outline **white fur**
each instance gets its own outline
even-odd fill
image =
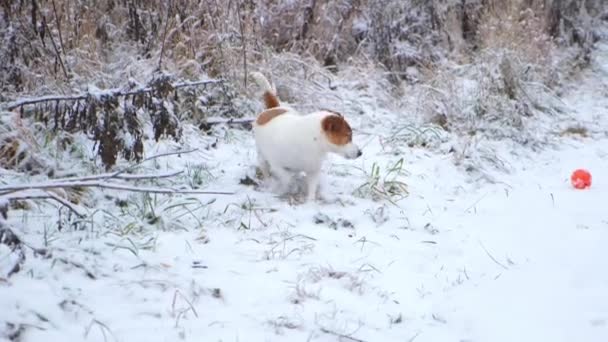
[[[336,153],[348,159],[354,159],[361,155],[361,150],[352,142],[342,146],[335,145],[330,142],[322,129],[322,121],[326,116],[338,114],[325,111],[321,111],[303,115],[290,108],[286,108],[287,112],[276,117],[263,125],[253,124],[253,129],[257,150],[259,165],[264,177],[268,178],[271,174],[277,177],[283,189],[289,184],[292,172],[305,172],[307,185],[307,201],[315,200],[319,179],[319,174],[323,163],[329,153]],[[260,73],[256,78],[262,77],[263,81],[258,83],[266,90],[271,89],[267,80]]]
[[[252,72],[248,74],[258,86],[264,91],[270,91],[274,93],[275,93],[275,89],[273,88],[268,80],[264,75],[259,72]]]

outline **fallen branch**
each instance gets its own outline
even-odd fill
[[[199,125],[199,129],[206,131],[210,130],[212,126],[221,124],[232,125],[239,125],[243,126],[250,125],[255,121],[255,118],[228,118],[230,119],[222,118],[209,118],[203,122]]]
[[[70,101],[80,101],[92,97],[100,97],[109,96],[113,97],[120,96],[128,96],[149,93],[155,90],[153,87],[144,87],[139,89],[129,90],[112,89],[94,93],[90,92],[74,95],[50,95],[33,98],[27,98],[11,102],[5,103],[6,110],[10,111],[23,106],[47,102]],[[176,89],[203,85],[223,83],[224,81],[220,79],[212,79],[210,80],[203,80],[191,82],[180,82],[172,84],[172,88]]]
[[[80,206],[76,205],[61,197],[55,194],[50,192],[40,191],[25,191],[22,193],[12,193],[6,196],[8,200],[34,200],[38,199],[47,200],[53,200],[59,203],[70,210],[79,217],[83,218],[87,215],[82,211]]]
[[[167,156],[191,153],[199,150],[197,149],[192,149],[190,150],[184,150],[162,153],[148,157],[136,163],[127,166],[114,172],[80,177],[66,177],[53,179],[53,182],[79,181],[98,180],[115,178],[117,179],[132,180],[157,179],[173,177],[183,173],[183,171],[179,171],[163,174],[149,174],[127,175],[123,175],[123,173],[128,172],[145,162]]]
[[[137,166],[143,164],[144,162],[156,159],[167,156],[176,155],[186,154],[198,151],[198,149],[193,149],[189,150],[182,150],[170,152],[167,152],[151,156],[144,159],[134,164],[128,166],[122,169],[115,172],[114,175],[117,176],[125,172],[127,172],[131,170]]]
[[[214,125],[215,124],[246,124],[251,123],[256,120],[254,119],[256,118],[227,118],[229,119],[223,118],[210,118],[205,121],[206,124]]]
[[[122,174],[147,161],[166,156],[180,154],[190,153],[196,151],[197,149],[192,150],[169,152],[152,156],[114,172],[95,175],[91,175],[79,177],[72,177],[50,180],[47,182],[23,184],[12,184],[0,186],[0,199],[15,200],[15,199],[30,200],[40,199],[56,201],[81,218],[86,216],[82,208],[49,190],[55,189],[78,188],[88,188],[92,187],[109,189],[132,192],[166,194],[192,194],[215,195],[233,195],[233,192],[209,191],[153,187],[147,187],[133,186],[122,183],[115,183],[108,181],[113,179],[124,180],[136,180],[170,178],[181,174],[185,171],[178,171],[160,174]],[[2,215],[6,214],[2,211]]]
[[[185,172],[183,171],[176,171],[174,172],[158,174],[121,174],[117,172],[100,174],[96,175],[92,175],[80,177],[73,177],[53,179],[54,182],[63,182],[100,180],[112,178],[126,180],[136,180],[157,179],[161,179],[175,177]],[[121,170],[120,172],[125,172]]]
[[[9,194],[17,191],[28,190],[44,190],[61,188],[88,187],[94,187],[101,188],[134,192],[154,193],[165,194],[192,194],[231,195],[235,193],[231,192],[211,191],[186,190],[166,188],[148,187],[138,187],[108,182],[92,181],[74,181],[72,182],[55,182],[39,183],[21,184],[2,186],[0,188],[0,196]]]

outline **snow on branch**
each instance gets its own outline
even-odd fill
[[[10,102],[5,105],[6,109],[10,111],[23,106],[48,102],[67,101],[76,101],[85,100],[92,97],[102,98],[103,97],[111,97],[130,96],[154,92],[154,87],[147,86],[137,89],[130,90],[112,89],[96,92],[88,91],[85,93],[74,95],[50,95],[38,97],[21,99],[16,101]],[[173,89],[189,87],[203,86],[211,84],[217,84],[225,82],[220,79],[209,79],[190,82],[179,82],[171,85]]]
[[[149,187],[133,186],[125,184],[94,180],[92,181],[78,181],[76,178],[74,181],[64,182],[49,182],[35,183],[19,184],[0,186],[0,196],[23,190],[36,190],[34,189],[44,190],[64,188],[89,187],[93,187],[120,190],[132,192],[156,193],[163,194],[203,194],[226,195],[231,195],[235,193],[231,192],[211,191],[205,191],[182,189],[165,188],[155,187]]]
[[[0,186],[0,203],[5,200],[14,200],[37,199],[52,200],[59,203],[81,218],[85,216],[83,208],[58,195],[54,190],[61,189],[86,188],[97,188],[108,189],[131,192],[165,194],[185,194],[216,195],[233,195],[235,192],[212,191],[208,191],[188,189],[178,189],[166,187],[146,187],[131,185],[118,180],[127,181],[169,178],[177,176],[183,173],[183,171],[153,174],[124,174],[146,161],[172,155],[190,153],[196,151],[196,149],[163,153],[149,157],[137,163],[128,166],[112,173],[105,173],[97,175],[89,175],[78,177],[70,177],[50,180],[45,182],[17,184],[11,184]]]

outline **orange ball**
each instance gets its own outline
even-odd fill
[[[577,189],[583,189],[587,188],[591,186],[592,177],[591,175],[587,170],[583,169],[577,169],[572,173],[571,178],[571,184]]]

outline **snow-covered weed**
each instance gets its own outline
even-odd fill
[[[193,228],[202,228],[204,216],[202,216],[203,212],[211,202],[203,202],[198,198],[192,197],[170,196],[145,193],[137,193],[128,196],[126,199],[116,199],[115,204],[121,212],[117,215],[106,212],[105,215],[110,215],[106,220],[112,222],[109,228],[114,227],[113,229],[121,236],[126,236],[135,233],[141,233],[148,232],[152,229],[171,230],[182,230],[187,231]]]
[[[270,245],[270,249],[264,252],[263,260],[284,260],[292,256],[296,257],[299,256],[312,253],[315,247],[314,243],[315,239],[305,235],[292,233],[288,230],[284,229],[275,234],[271,234],[266,244]]]
[[[348,290],[350,292],[357,295],[363,295],[366,289],[366,281],[364,275],[360,272],[355,271],[351,272],[334,270],[331,266],[314,266],[309,268],[306,272],[300,273],[294,285],[294,291],[290,296],[290,301],[295,304],[301,303],[309,299],[320,300],[323,296],[323,291],[325,287],[329,288],[336,287]]]
[[[382,145],[390,145],[395,151],[403,151],[406,147],[410,148],[414,147],[431,148],[436,147],[442,143],[447,139],[444,129],[441,125],[441,121],[437,123],[434,123],[418,125],[411,123],[402,124],[394,128],[390,135],[382,141]]]
[[[55,172],[49,166],[35,135],[35,131],[31,129],[23,122],[19,116],[11,113],[4,113],[0,112],[0,167],[5,169],[17,171],[32,175],[47,173],[53,174]]]
[[[266,322],[273,327],[276,334],[279,335],[283,335],[286,329],[291,330],[298,329],[302,328],[303,324],[302,319],[294,317],[289,317],[282,315],[275,319],[271,319]]]
[[[186,176],[190,187],[194,189],[200,188],[207,184],[215,178],[211,172],[206,164],[198,164],[186,163]]]
[[[233,227],[240,230],[248,230],[267,227],[269,223],[262,215],[267,212],[274,212],[276,209],[265,207],[256,202],[253,198],[248,197],[239,203],[236,202],[230,203],[226,206],[221,214],[220,220],[222,225]]]
[[[408,174],[404,167],[404,160],[402,158],[392,164],[389,164],[383,168],[378,163],[374,162],[369,171],[363,169],[365,180],[354,192],[354,195],[361,198],[369,198],[375,201],[386,200],[394,204],[399,200],[408,196],[408,186],[402,178]]]

